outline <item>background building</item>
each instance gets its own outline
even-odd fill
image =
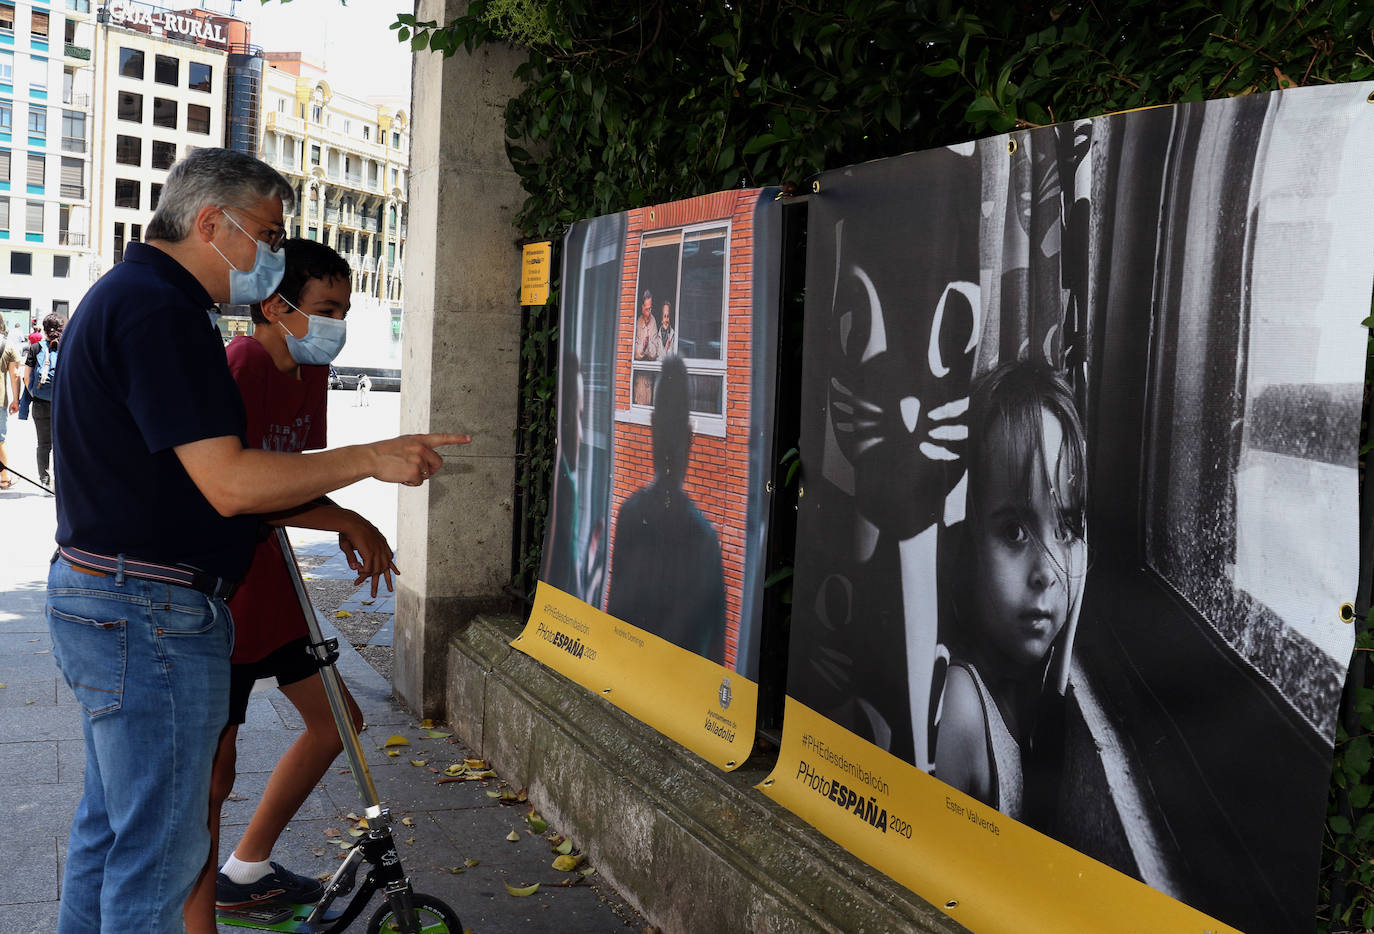
[[[0,2],[0,311],[8,325],[26,328],[30,319],[52,312],[67,315],[90,283],[90,199],[92,120],[92,50],[94,31],[88,0],[67,0],[64,8],[36,0],[29,2]]]
[[[297,205],[286,221],[293,235],[325,242],[344,256],[352,269],[353,291],[348,343],[338,362],[343,369],[399,370],[403,267],[407,223],[406,208],[410,127],[403,107],[366,101],[333,90],[323,69],[303,58],[300,52],[267,52],[263,74],[259,156],[284,174],[297,189]]]

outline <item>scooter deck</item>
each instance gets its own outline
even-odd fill
[[[301,905],[282,903],[267,903],[233,909],[217,908],[217,921],[222,924],[268,931],[291,932],[298,934],[317,934],[328,929],[343,913],[343,908],[332,908],[322,920],[308,924],[307,919],[314,907],[313,903]]]

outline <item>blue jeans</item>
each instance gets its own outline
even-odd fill
[[[60,558],[51,565],[46,610],[57,665],[82,706],[86,757],[84,793],[71,827],[59,913],[58,934],[174,934],[182,931],[182,905],[209,854],[208,807],[212,758],[227,717],[232,625],[226,605],[190,588],[79,571]]]

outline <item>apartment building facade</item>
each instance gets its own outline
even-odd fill
[[[407,222],[406,213],[410,127],[405,107],[365,101],[334,90],[323,69],[305,60],[299,52],[267,52],[261,99],[260,157],[283,173],[297,189],[297,207],[286,219],[293,234],[325,242],[345,257],[353,271],[354,304],[382,306],[394,319],[391,330],[398,335]]]
[[[93,121],[93,88],[92,57],[94,26],[88,0],[50,3],[46,0],[0,1],[0,314],[8,326],[22,329],[51,312],[68,315],[92,280],[90,231]]]

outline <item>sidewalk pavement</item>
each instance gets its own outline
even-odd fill
[[[645,930],[645,922],[584,863],[571,873],[553,869],[552,828],[536,834],[526,819],[529,805],[503,805],[495,795],[510,790],[498,779],[439,783],[446,767],[473,755],[457,738],[432,737],[393,698],[390,685],[341,637],[339,670],[362,709],[368,726],[362,736],[368,764],[383,804],[391,809],[400,858],[417,891],[441,898],[456,909],[471,934],[504,934],[518,930],[587,934]],[[6,814],[20,853],[0,880],[0,933],[51,934],[55,929],[67,830],[81,792],[84,757],[79,707],[55,668],[43,607],[45,582],[55,526],[54,499],[16,477],[13,488],[0,492],[0,813]],[[276,760],[303,728],[297,712],[269,682],[259,682],[238,740],[238,781],[225,809],[221,861],[247,825]],[[342,756],[310,796],[279,842],[272,858],[303,874],[327,876],[337,865],[363,802]],[[333,582],[327,592],[348,594],[338,606],[316,606],[326,637],[340,637],[330,621],[339,608],[394,615],[394,602],[343,586],[336,581],[351,577],[332,537],[293,530],[292,540],[303,565],[327,558],[306,576],[312,592],[317,582]],[[10,418],[9,462],[35,478],[31,426]],[[396,757],[386,755],[385,743],[395,734],[410,741]],[[505,887],[541,883],[534,895],[514,898]],[[389,621],[371,638],[374,645],[390,644]],[[380,898],[352,928],[361,932]]]

